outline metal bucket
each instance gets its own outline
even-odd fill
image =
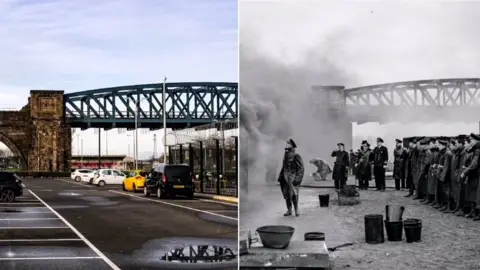
[[[402,220],[403,213],[405,209],[405,207],[404,206],[390,205],[386,205],[386,221],[391,222],[397,222]]]
[[[256,232],[259,236],[260,240],[264,247],[268,248],[277,249],[283,249],[287,248],[295,231],[294,227],[289,226],[277,225],[271,225],[269,226],[263,226],[257,229]]]
[[[254,238],[252,238],[250,230],[242,230],[240,231],[239,240],[239,251],[240,255],[243,255],[248,254],[252,244],[258,242],[258,239]]]

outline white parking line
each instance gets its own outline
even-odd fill
[[[0,221],[4,220],[7,221],[27,221],[31,220],[29,221],[38,220],[58,220],[58,218],[56,217],[54,218],[0,218]]]
[[[33,205],[42,204],[39,202],[15,202],[13,203],[0,203],[0,208],[3,205],[7,205],[11,206],[12,204],[15,205]]]
[[[22,257],[6,257],[0,258],[0,261],[9,261],[28,260],[73,260],[92,259],[102,259],[102,257],[99,257],[94,256],[90,257]],[[116,269],[120,269],[118,268],[113,268]]]
[[[55,180],[65,182],[70,184],[74,184],[90,188],[94,187],[91,185],[84,184],[81,182],[73,182],[73,180],[71,181],[69,181],[61,179],[53,179]]]
[[[11,227],[0,227],[0,229],[5,230],[20,229],[25,230],[34,229],[32,230],[45,229],[67,229],[70,227],[66,226],[54,226],[36,227],[25,227],[21,226],[17,227],[13,227],[9,226]]]
[[[206,199],[198,199],[196,200],[202,201],[214,203],[220,204],[224,205],[237,207],[239,205],[232,203],[224,202],[212,200]]]
[[[78,238],[73,238],[71,239],[9,239],[11,240],[5,239],[1,239],[0,242],[52,242],[75,241],[83,241],[82,239]]]
[[[122,192],[117,191],[113,190],[108,190],[111,192],[127,196],[133,197],[150,201],[167,205],[180,208],[189,210],[211,215],[220,217],[233,220],[237,220],[239,219],[211,212],[198,209],[181,205],[176,204],[163,201],[139,196]]]
[[[82,234],[72,225],[56,211],[38,196],[33,192],[30,190],[28,191],[34,196],[41,202],[60,219],[81,239],[102,259],[114,270],[122,270],[116,265],[109,259],[97,248]],[[62,257],[67,259],[70,257]],[[94,257],[87,257],[90,258],[96,258]]]

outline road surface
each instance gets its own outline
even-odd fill
[[[206,200],[168,199],[159,200],[153,197],[145,198],[143,194],[124,192],[113,186],[98,187],[61,179],[25,179],[25,196],[18,198],[16,203],[0,204],[0,269],[11,270],[36,269],[56,269],[60,270],[81,269],[91,270],[116,269],[213,269],[236,268],[236,260],[214,263],[179,263],[162,260],[162,256],[169,251],[189,246],[210,245],[231,248],[233,252],[237,253],[237,205]]]

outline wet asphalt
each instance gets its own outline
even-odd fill
[[[24,196],[17,198],[16,202],[8,204],[0,204],[0,270],[55,269],[61,270],[80,269],[96,270],[111,269],[133,270],[152,269],[237,269],[237,260],[212,263],[191,263],[169,262],[161,259],[164,254],[174,249],[200,245],[227,247],[237,254],[237,206],[231,204],[199,199],[189,200],[185,198],[161,199],[146,197],[141,193],[123,192],[119,187],[113,186],[98,187],[61,179],[24,179],[26,187]]]

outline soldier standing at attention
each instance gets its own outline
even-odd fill
[[[457,175],[455,179],[453,179],[454,183],[456,187],[454,196],[456,204],[456,208],[454,212],[455,216],[465,216],[466,214],[464,210],[465,204],[465,186],[464,181],[461,177],[461,175],[464,170],[465,164],[466,164],[467,154],[466,150],[469,146],[470,139],[465,135],[460,135],[457,140],[457,144],[459,144],[458,151],[457,149],[458,156],[456,157],[458,161],[457,170]]]
[[[447,200],[447,208],[443,210],[443,212],[448,213],[453,213],[455,209],[454,195],[454,180],[456,176],[456,169],[458,161],[456,157],[457,147],[456,141],[455,138],[450,138],[449,141],[447,152],[450,157],[450,159],[447,180],[449,181],[445,183],[445,192]]]
[[[477,202],[477,194],[479,173],[478,171],[480,167],[479,163],[480,151],[480,136],[472,133],[470,136],[470,145],[467,151],[467,158],[466,167],[462,173],[460,178],[465,179],[466,186],[466,190],[465,201],[468,205],[471,211],[465,216],[468,218],[473,218],[479,215],[476,209],[475,205]]]
[[[359,188],[363,190],[368,190],[369,186],[369,181],[371,180],[372,176],[372,169],[371,171],[372,163],[372,152],[370,148],[370,144],[365,140],[363,141],[362,142],[361,148],[359,151],[359,157],[358,162],[355,167],[356,167],[356,176],[358,180],[359,178]]]
[[[373,153],[374,158],[373,161],[373,171],[375,179],[376,189],[379,190],[384,191],[385,189],[385,172],[387,167],[388,159],[388,150],[384,145],[383,147],[383,142],[384,142],[382,138],[377,138],[377,146],[374,148]]]
[[[396,190],[405,189],[405,166],[407,157],[407,153],[405,149],[402,144],[402,140],[396,139],[396,147],[394,151],[394,167],[393,174],[395,181],[395,188]]]
[[[407,188],[409,189],[409,193],[404,197],[408,197],[413,196],[414,191],[413,178],[413,177],[415,173],[416,151],[417,143],[417,138],[414,138],[413,140],[409,142],[409,147],[407,151],[407,159],[405,169],[406,182]]]
[[[416,190],[415,195],[413,199],[415,200],[420,199],[424,199],[426,195],[427,188],[427,184],[426,182],[427,178],[428,161],[430,152],[428,150],[429,146],[430,138],[424,138],[419,141],[420,145],[417,149],[418,149],[417,168],[417,173],[414,179],[415,186]]]
[[[337,145],[337,149],[333,150],[331,156],[336,158],[334,165],[332,176],[337,191],[341,190],[346,183],[346,182],[348,178],[348,170],[350,165],[349,160],[350,162],[348,151],[347,153],[344,149],[344,144],[342,143],[338,143]]]
[[[439,140],[439,147],[440,151],[439,166],[438,191],[440,198],[439,205],[433,206],[441,211],[445,211],[448,206],[448,187],[450,172],[449,174],[451,158],[452,154],[448,148],[448,142],[444,140]]]
[[[299,187],[303,179],[304,171],[304,167],[303,162],[301,157],[295,150],[297,146],[293,140],[289,139],[286,144],[285,151],[282,168],[279,176],[278,181],[280,184],[282,193],[285,200],[286,201],[287,211],[283,216],[288,216],[292,215],[292,203],[294,208],[296,217],[300,215],[298,207],[299,199]]]
[[[452,150],[453,155],[451,165],[451,187],[450,194],[451,202],[453,209],[448,213],[454,213],[458,211],[460,203],[457,197],[458,191],[461,187],[458,180],[461,173],[460,167],[461,157],[461,153],[463,149],[463,143],[461,143],[460,137],[458,136],[451,139],[453,145],[455,145]]]
[[[435,167],[437,166],[438,162],[439,154],[439,150],[437,144],[437,140],[432,138],[430,142],[429,148],[430,154],[428,162],[429,166],[427,180],[427,194],[426,199],[422,202],[425,204],[432,204],[435,202],[435,198],[437,181],[437,176],[435,172]]]

